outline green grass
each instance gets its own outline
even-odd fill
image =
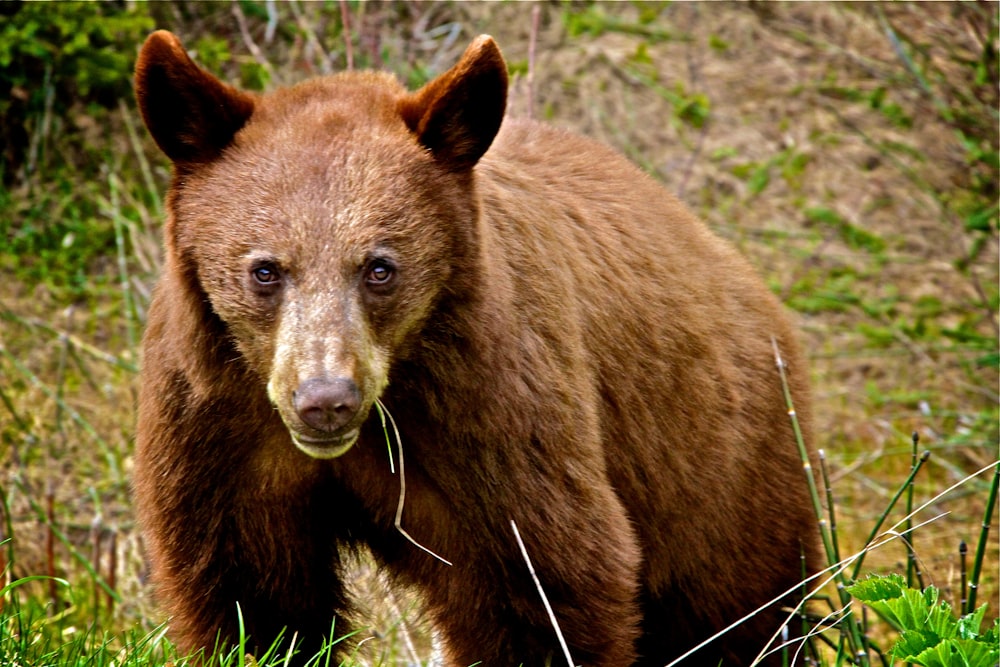
[[[969,652],[971,665],[988,665],[995,652],[996,621],[980,634],[987,605],[976,602],[995,507],[1000,470],[996,462],[915,506],[913,482],[931,453],[916,456],[917,441],[915,437],[913,466],[871,528],[865,547],[854,553],[841,553],[836,504],[823,453],[819,472],[806,466],[829,567],[804,585],[813,601],[800,612],[808,642],[801,647],[794,643],[782,649],[790,656],[803,652],[821,665],[884,664],[892,651],[931,652],[921,660],[909,660],[930,667],[951,664],[934,662],[934,657],[953,650]],[[88,575],[75,584],[55,576],[35,575],[13,580],[0,590],[0,653],[6,664],[57,665],[158,665],[170,661],[182,666],[190,659],[179,656],[167,637],[165,624],[145,630],[135,627],[114,634],[105,630],[116,597],[89,562]],[[962,587],[953,630],[947,621],[953,613],[936,588],[923,586],[915,558],[904,574],[862,578],[866,554],[901,542],[912,557],[921,526],[942,518],[941,507],[992,469],[993,474],[981,528],[971,550],[972,560],[962,559]],[[241,634],[236,646],[217,650],[211,663],[222,667],[250,665],[285,665],[294,653],[277,650],[280,639],[260,656],[248,656],[245,647],[249,638]],[[340,663],[332,663],[334,648],[353,637],[339,637],[306,662],[310,665],[361,665],[352,658]],[[896,599],[912,608],[923,600],[924,616],[905,615],[896,608]],[[7,579],[17,558],[11,540],[4,542]],[[860,613],[854,599],[869,604],[879,620]],[[334,624],[330,635],[337,637]]]
[[[177,665],[196,664],[196,656],[178,656],[175,648],[166,636],[169,627],[165,623],[148,631],[132,628],[116,634],[102,631],[104,618],[88,619],[85,611],[90,607],[85,589],[82,594],[64,579],[39,576],[16,579],[0,590],[3,607],[0,611],[0,663],[7,665],[57,665],[65,667],[133,667],[170,664]],[[240,638],[235,646],[217,649],[208,662],[217,667],[278,667],[289,664],[293,657],[302,657],[293,649],[282,650],[279,636],[270,648],[259,656],[249,655],[245,647],[250,638],[242,633],[242,624]],[[349,667],[358,664],[352,659],[337,662],[333,653],[340,643],[349,640],[349,636],[340,637],[324,645],[316,655],[307,657],[304,665],[311,667],[338,665]],[[54,584],[63,594],[51,600],[24,590],[39,584]],[[336,637],[335,627],[331,624],[331,635]]]

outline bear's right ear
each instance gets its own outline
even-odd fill
[[[158,30],[148,37],[139,53],[135,74],[136,96],[145,125],[162,151],[175,163],[182,165],[210,162],[217,157],[247,121],[254,109],[254,97],[222,82],[196,65],[187,54],[178,38],[168,31]]]
[[[488,149],[500,128],[505,112],[508,83],[507,68],[500,51],[494,40],[487,35],[481,35],[470,44],[456,65],[427,84],[421,89],[402,98],[397,107],[404,121],[423,146],[429,150],[438,163],[454,171],[470,170]]]

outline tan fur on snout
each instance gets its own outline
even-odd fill
[[[267,383],[268,398],[277,409],[289,431],[296,446],[305,453],[316,458],[335,458],[347,452],[357,440],[360,427],[388,382],[388,354],[373,341],[363,325],[359,304],[352,302],[351,292],[343,287],[331,286],[325,290],[302,293],[288,289],[280,313],[270,377]],[[293,397],[302,383],[314,378],[343,378],[353,381],[361,393],[361,405],[353,419],[336,433],[319,434],[302,422],[293,405]]]

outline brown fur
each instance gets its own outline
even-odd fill
[[[383,73],[343,73],[258,97],[226,86],[194,66],[173,34],[156,32],[145,42],[137,68],[137,94],[149,131],[175,164],[165,232],[166,260],[145,333],[135,490],[155,581],[182,650],[213,646],[218,635],[235,638],[237,601],[255,643],[266,646],[284,625],[314,649],[336,615],[336,635],[346,632],[350,609],[339,571],[341,550],[364,544],[397,580],[417,586],[445,640],[449,665],[541,664],[559,654],[554,633],[516,545],[509,523],[515,519],[576,662],[587,666],[659,665],[798,582],[801,553],[816,565],[815,529],[772,350],[772,336],[790,363],[791,387],[808,434],[806,369],[780,307],[746,262],[652,180],[602,144],[528,121],[502,120],[507,85],[505,65],[492,39],[479,37],[454,68],[412,95]],[[782,614],[773,607],[693,655],[690,664],[747,664],[779,625]],[[379,396],[398,423],[406,462],[405,529],[423,545],[454,563],[447,566],[405,540],[393,525],[399,490],[373,403]]]

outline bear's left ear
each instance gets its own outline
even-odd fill
[[[470,44],[457,64],[418,90],[399,101],[398,110],[410,130],[416,134],[419,142],[429,150],[438,162],[453,171],[465,171],[471,169],[488,149],[499,130],[505,111],[508,82],[506,65],[495,41],[489,35],[480,35]]]

